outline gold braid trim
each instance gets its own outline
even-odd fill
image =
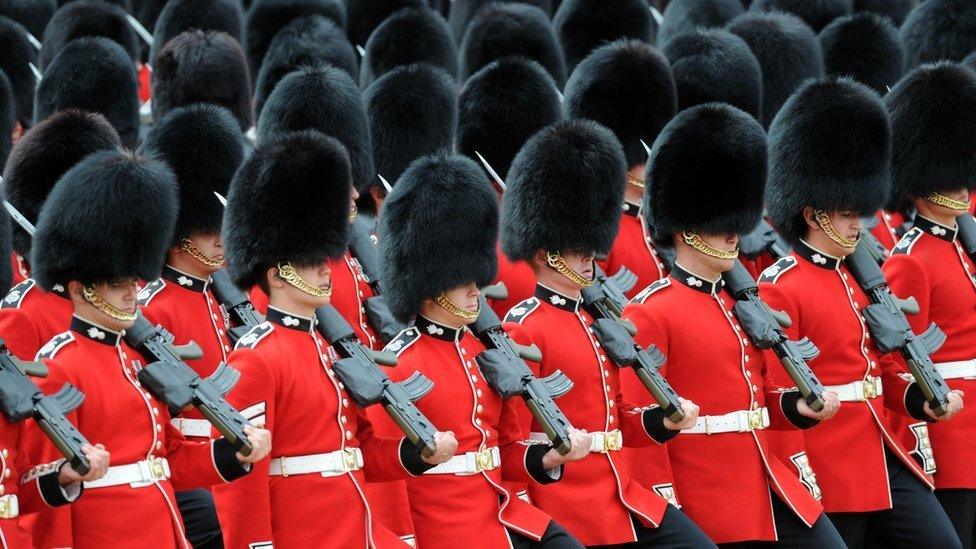
[[[956,200],[936,192],[933,192],[926,198],[929,202],[958,211],[967,211],[970,205],[969,202],[964,202]]]
[[[475,319],[479,316],[479,312],[472,312],[459,307],[455,304],[442,292],[440,292],[433,298],[436,303],[450,313],[460,318],[467,320]]]
[[[324,289],[311,285],[301,277],[290,263],[279,263],[277,266],[280,278],[294,287],[305,293],[314,297],[331,297],[332,293],[332,287]]]
[[[218,260],[207,255],[202,252],[197,245],[188,238],[183,238],[180,243],[181,248],[185,251],[192,257],[208,267],[219,267],[223,265],[223,260]]]
[[[93,286],[86,286],[83,291],[83,296],[86,301],[108,316],[123,321],[132,321],[138,318],[136,314],[123,311],[117,308],[106,301],[97,292]]]
[[[840,246],[851,249],[856,247],[859,239],[857,240],[852,240],[845,237],[836,231],[831,222],[828,214],[823,210],[815,210],[815,220],[828,237]]]
[[[645,187],[645,181],[642,179],[628,172],[627,177],[628,183],[642,189],[646,188]]]
[[[703,240],[697,232],[683,231],[682,234],[683,241],[694,249],[706,255],[716,258],[726,260],[736,259],[739,254],[739,249],[737,245],[733,251],[725,251],[710,245]]]
[[[585,277],[568,266],[565,261],[558,252],[547,252],[547,261],[548,265],[581,287],[588,287],[593,284],[593,280]]]

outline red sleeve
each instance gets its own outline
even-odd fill
[[[895,254],[888,258],[882,268],[893,295],[905,299],[913,296],[919,305],[919,313],[915,315],[905,315],[914,334],[921,334],[928,328],[930,321],[931,288],[927,272],[916,258],[903,254]],[[897,413],[907,414],[913,417],[927,419],[920,408],[918,397],[921,393],[911,378],[904,375],[909,372],[907,365],[900,352],[896,351],[881,356],[879,360],[883,378],[885,406]],[[913,398],[909,396],[913,393],[917,393]]]
[[[521,324],[506,322],[502,326],[514,342],[524,345],[529,345],[536,344],[542,352],[543,360],[545,360],[545,347],[544,338],[536,334],[535,331]],[[531,432],[534,419],[528,407],[520,400],[514,405],[518,422],[521,427],[520,432],[527,433]],[[540,363],[525,361],[527,366],[534,376],[541,377],[542,368]]]
[[[33,360],[41,346],[47,342],[42,342],[33,323],[25,312],[20,309],[0,309],[0,336],[5,342],[7,348],[17,357],[23,360]]]
[[[664,443],[678,433],[666,430],[661,423],[663,419],[663,413],[649,391],[640,380],[632,367],[620,368],[620,390],[617,395],[616,404],[621,416],[621,427],[625,447],[649,446]],[[634,340],[642,349],[646,349],[653,344],[667,357],[670,345],[667,331],[651,308],[643,304],[635,303],[626,306],[622,316],[633,323],[638,330]],[[667,374],[668,364],[666,361],[658,371],[664,378]]]

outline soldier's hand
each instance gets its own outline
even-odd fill
[[[699,415],[700,408],[692,401],[679,397],[679,401],[681,409],[685,417],[679,422],[675,422],[665,416],[663,423],[666,428],[670,430],[677,431],[691,428],[695,426]]]
[[[937,421],[945,421],[950,419],[954,416],[961,412],[964,406],[963,400],[964,392],[960,390],[954,390],[947,394],[948,405],[946,406],[947,410],[943,416],[937,416],[930,407],[928,402],[925,402],[923,408],[926,414],[933,419]]]
[[[244,432],[251,446],[252,450],[248,456],[244,456],[239,452],[235,455],[240,463],[255,463],[268,456],[271,450],[271,434],[269,430],[263,428],[264,422],[255,422],[255,424],[244,426]]]
[[[444,432],[436,432],[434,436],[435,446],[435,453],[431,456],[421,456],[423,461],[429,465],[438,465],[447,461],[453,457],[458,447],[458,443],[452,430]]]
[[[65,462],[60,469],[58,477],[59,484],[63,486],[77,482],[92,481],[98,480],[106,474],[109,467],[110,455],[101,444],[92,445],[86,444],[82,446],[82,451],[90,467],[89,471],[86,475],[81,475],[75,471],[71,464]]]
[[[562,455],[555,449],[549,450],[543,457],[543,468],[548,470],[559,466],[571,461],[575,461],[585,457],[590,453],[592,445],[592,435],[586,431],[573,428],[567,429],[572,449],[566,455]]]
[[[818,412],[809,407],[805,400],[801,398],[797,402],[797,409],[799,413],[805,417],[819,421],[823,421],[832,418],[837,412],[840,406],[840,402],[837,393],[830,391],[826,391],[823,395],[824,405],[822,409]]]

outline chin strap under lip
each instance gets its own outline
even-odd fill
[[[302,278],[291,264],[290,262],[286,262],[277,264],[278,276],[290,285],[307,294],[319,298],[332,296],[332,289],[331,285],[325,289],[314,286]]]
[[[697,251],[714,258],[726,260],[733,260],[738,258],[739,254],[739,249],[737,245],[733,251],[726,251],[715,247],[705,242],[697,232],[691,231],[682,231],[682,238],[684,243],[690,246]]]
[[[816,210],[814,215],[815,220],[827,236],[838,245],[848,249],[855,249],[860,238],[852,240],[845,237],[838,232],[833,226],[827,213],[823,210]]]
[[[90,304],[103,313],[115,319],[123,321],[134,321],[138,316],[134,313],[129,313],[117,308],[108,302],[96,291],[95,286],[84,286],[83,294],[83,298]]]
[[[448,298],[444,292],[440,292],[433,297],[435,303],[453,315],[465,320],[471,320],[476,318],[479,316],[479,312],[472,312],[459,307]]]
[[[929,196],[925,197],[926,200],[934,204],[959,211],[968,211],[970,204],[969,202],[963,202],[949,197],[937,192],[933,192]]]
[[[552,268],[581,287],[584,288],[591,286],[594,282],[592,279],[588,279],[584,276],[570,267],[562,257],[558,251],[556,252],[547,252],[547,265]]]
[[[218,260],[204,254],[194,242],[188,238],[183,238],[180,242],[180,247],[196,260],[208,267],[218,268],[222,266],[224,262],[223,260]]]

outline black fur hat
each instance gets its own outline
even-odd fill
[[[453,149],[454,139],[458,117],[458,104],[454,81],[445,71],[427,64],[422,63],[398,67],[385,74],[371,85],[363,94],[369,121],[376,171],[392,184],[396,181],[410,164],[419,157],[439,153],[450,153]]]
[[[341,27],[345,29],[346,19],[346,9],[343,0],[254,0],[245,17],[245,49],[251,74],[258,74],[265,55],[276,33],[291,21],[299,17],[310,15],[322,15],[332,20]]]
[[[806,23],[794,15],[780,12],[751,12],[738,17],[728,26],[727,30],[745,41],[757,59],[761,68],[763,89],[762,120],[763,126],[767,128],[778,111],[786,100],[804,80],[822,78],[824,74],[823,54],[817,37]]]
[[[673,247],[673,234],[687,231],[715,234],[728,233],[748,233],[759,222],[762,212],[767,160],[765,134],[760,124],[745,112],[724,103],[708,103],[684,110],[669,122],[655,141],[645,172],[644,210],[650,213],[644,220],[659,246]]]
[[[900,28],[900,32],[906,51],[906,67],[910,69],[922,64],[942,60],[959,61],[976,49],[976,2],[969,0],[926,0],[911,11]]]
[[[77,281],[87,284],[133,277],[142,280],[152,280],[159,276],[171,239],[178,208],[178,192],[175,177],[164,163],[139,157],[127,152],[100,152],[89,156],[68,171],[56,184],[38,217],[36,240],[31,256],[31,274],[43,288],[50,290],[53,285]]]
[[[316,15],[297,18],[293,20],[276,34],[269,47],[256,79],[254,98],[256,115],[259,116],[267,99],[279,81],[290,72],[302,66],[313,66],[323,63],[328,63],[347,71],[354,80],[358,80],[358,66],[357,53],[347,39],[344,31],[331,20],[325,17]]]
[[[905,211],[910,204],[912,197],[925,197],[934,192],[943,192],[964,186],[972,190],[976,189],[976,116],[976,73],[956,63],[942,62],[918,67],[905,76],[885,97],[885,105],[890,116],[892,128],[892,191],[888,206],[892,211]]]
[[[887,16],[893,23],[897,27],[902,24],[914,5],[914,0],[854,0],[853,3],[855,13],[862,12],[869,12]]]
[[[498,205],[496,196],[484,172],[471,160],[461,156],[436,155],[417,159],[404,173],[385,202],[379,231],[383,236],[380,242],[380,275],[384,285],[383,290],[393,314],[403,322],[418,312],[423,300],[470,282],[482,287],[492,283],[497,272]],[[436,257],[437,261],[423,260]]]
[[[564,85],[567,77],[565,60],[548,16],[537,7],[518,3],[492,3],[481,9],[471,21],[461,43],[461,80],[463,81],[492,61],[510,55],[520,55],[536,61],[546,69],[561,89]]]
[[[360,92],[348,74],[343,70],[330,65],[304,67],[290,73],[281,80],[269,97],[263,109],[257,125],[258,142],[264,141],[283,133],[305,130],[314,130],[337,139],[347,148],[354,185],[361,192],[365,191],[374,179],[375,175],[368,119]]]
[[[559,7],[554,16],[553,23],[555,31],[564,51],[568,69],[572,71],[591,51],[606,43],[622,38],[632,38],[652,44],[653,21],[649,8],[645,0],[565,0]]]
[[[623,146],[628,166],[644,165],[648,157],[641,140],[650,145],[677,110],[677,97],[674,79],[667,58],[647,44],[636,40],[620,40],[597,49],[581,62],[573,72],[566,87],[564,105],[570,118],[589,118],[613,130]]]
[[[822,30],[819,37],[823,49],[826,71],[829,76],[849,76],[869,86],[882,95],[903,76],[905,51],[897,30],[888,18],[874,13],[863,12],[850,16],[839,18]]]
[[[507,181],[508,187],[503,197],[501,228],[501,246],[507,257],[514,261],[529,261],[538,250],[565,252],[608,253],[618,232],[627,168],[621,145],[611,131],[590,120],[572,120],[557,123],[538,132],[521,149],[512,164]]]
[[[9,80],[1,69],[0,72],[0,167],[5,164],[12,147],[12,136],[16,120],[16,112],[15,99],[12,87]],[[0,168],[0,173],[2,173],[2,168]]]
[[[245,161],[231,183],[223,223],[223,242],[228,273],[241,288],[250,288],[263,279],[265,271],[281,262],[293,262],[299,265],[316,263],[341,256],[346,249],[350,210],[351,181],[349,160],[345,148],[339,141],[313,131],[303,131],[276,136],[259,144]]]
[[[838,17],[852,14],[854,10],[853,0],[754,0],[750,7],[751,10],[778,11],[793,13],[802,19],[817,33],[832,21]]]
[[[36,38],[40,40],[47,24],[57,9],[58,5],[56,0],[0,0],[0,15],[7,17],[21,24]]]
[[[976,71],[976,49],[974,51],[965,57],[961,63],[961,64],[974,71]]]
[[[775,227],[786,240],[795,244],[807,231],[801,212],[808,206],[826,211],[853,210],[864,216],[873,215],[884,203],[890,190],[891,130],[887,114],[877,93],[857,81],[847,78],[806,82],[786,103],[772,122],[769,132],[769,182],[766,195],[768,213]]]
[[[506,178],[513,159],[526,141],[539,130],[562,119],[562,107],[557,87],[549,74],[537,63],[521,57],[507,57],[498,60],[481,69],[467,80],[461,91],[459,105],[458,152],[478,162],[475,152],[480,153],[502,178]]]
[[[126,10],[118,5],[99,0],[78,0],[65,4],[57,10],[44,31],[39,59],[39,68],[44,72],[61,50],[72,40],[83,37],[104,37],[112,40],[121,46],[128,55],[132,64],[139,60],[140,44],[138,36],[126,20]]]
[[[347,33],[349,41],[354,45],[364,46],[372,33],[385,19],[398,10],[404,8],[426,8],[429,4],[424,0],[347,0],[346,5],[348,16]]]
[[[139,152],[165,162],[175,173],[179,187],[180,202],[179,212],[173,237],[174,245],[195,232],[219,233],[224,209],[213,193],[226,196],[230,182],[243,160],[244,152],[244,135],[235,118],[225,108],[211,104],[200,103],[170,111],[150,130]]]
[[[16,118],[24,129],[31,127],[33,112],[33,105],[36,82],[36,78],[30,69],[29,63],[37,64],[37,51],[29,41],[27,37],[23,26],[5,17],[0,17],[0,46],[0,68],[5,74],[9,80],[14,96],[16,111]]]
[[[226,33],[215,31],[188,30],[174,37],[160,50],[153,61],[152,96],[152,110],[154,119],[158,120],[172,109],[200,102],[214,103],[229,109],[243,130],[250,128],[253,121],[250,98],[250,80],[243,52],[236,40]]]
[[[169,0],[160,12],[153,31],[154,42],[152,46],[149,59],[154,59],[159,51],[169,40],[183,32],[192,29],[207,31],[218,31],[227,33],[240,44],[243,33],[243,12],[239,0]]]
[[[762,72],[759,62],[747,43],[743,39],[724,30],[712,29],[695,31],[677,36],[668,43],[663,52],[671,63],[678,94],[678,110],[710,102],[724,102],[747,112],[761,121],[763,92],[762,85]]]
[[[34,114],[35,124],[57,111],[68,109],[79,109],[103,114],[116,130],[127,148],[134,149],[138,142],[139,118],[139,103],[136,72],[131,60],[117,43],[102,37],[87,37],[73,40],[65,46],[50,64],[37,88],[35,99]]]
[[[663,16],[663,21],[658,31],[657,38],[657,47],[662,47],[676,36],[696,30],[712,28],[722,28],[729,22],[744,12],[745,8],[740,0],[671,0],[664,11]]]
[[[376,79],[395,67],[420,62],[426,62],[443,69],[456,78],[458,71],[458,51],[450,30],[442,16],[429,8],[404,8],[395,12],[376,28],[365,45],[365,54],[361,63],[360,84],[364,89]]]
[[[3,193],[5,199],[15,206],[29,221],[36,224],[38,213],[51,190],[64,173],[87,156],[96,152],[121,150],[119,135],[103,115],[74,110],[66,110],[55,113],[35,126],[21,138],[11,152],[4,171]],[[13,247],[15,252],[25,258],[30,257],[31,237],[17,225],[13,230]]]
[[[554,8],[560,1],[558,0],[450,0],[450,8],[447,16],[451,31],[457,42],[461,42],[471,21],[481,9],[489,5],[500,3],[516,3],[534,6],[542,10],[549,20],[552,16]],[[431,2],[432,7],[435,2]]]

